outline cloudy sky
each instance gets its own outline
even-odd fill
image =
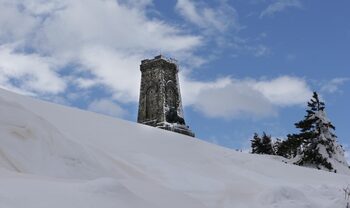
[[[350,88],[350,2],[346,0],[340,0],[335,3],[330,1],[274,0],[210,0],[65,0],[0,0],[0,86],[6,89],[58,103],[89,110],[132,121],[136,120],[140,81],[139,61],[161,54],[177,59],[181,70],[180,74],[181,90],[187,123],[199,138],[231,148],[246,149],[249,145],[249,140],[253,133],[265,131],[275,137],[283,138],[286,134],[296,132],[293,124],[303,118],[307,101],[311,98],[312,91],[318,91],[326,102],[327,112],[337,129],[336,133],[343,144],[350,144],[349,122]]]

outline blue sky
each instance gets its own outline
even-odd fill
[[[163,1],[159,0],[8,0],[0,0],[0,86],[6,89],[62,104],[89,110],[133,121],[136,121],[140,77],[139,64],[142,59],[151,58],[160,53],[177,59],[181,70],[180,78],[186,122],[200,139],[237,149],[245,149],[249,147],[249,140],[254,132],[261,133],[265,131],[275,137],[283,138],[286,134],[295,132],[294,123],[302,119],[305,114],[306,103],[311,97],[312,91],[318,91],[326,103],[326,109],[329,117],[336,127],[336,132],[340,142],[346,146],[350,145],[348,126],[350,99],[350,15],[348,11],[350,4],[347,0],[332,1],[272,0],[214,0],[210,1],[176,0]]]

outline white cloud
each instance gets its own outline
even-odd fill
[[[254,89],[260,92],[272,103],[276,105],[285,106],[296,105],[301,104],[305,104],[305,102],[311,98],[312,92],[310,88],[307,84],[305,80],[295,77],[283,76],[272,80],[260,81],[253,83],[252,85]]]
[[[240,24],[238,12],[236,10],[232,5],[231,1],[224,0],[210,1],[198,0],[200,1],[192,0],[177,0],[175,10],[189,23],[195,26],[201,32],[202,36],[206,38],[205,41],[209,42],[215,45],[216,47],[212,53],[217,55],[225,51],[227,54],[227,49],[234,52],[233,56],[239,56],[236,54],[249,54],[258,57],[262,57],[270,54],[271,52],[270,48],[264,44],[260,43],[265,36],[266,38],[266,33],[262,33],[256,38],[244,38],[240,37],[239,32],[244,30],[245,26]]]
[[[238,15],[235,9],[229,5],[226,1],[220,1],[218,6],[214,8],[211,6],[204,3],[204,1],[182,0],[178,0],[176,5],[176,9],[185,19],[201,28],[209,30],[213,30],[223,32],[227,30],[228,28],[232,27],[239,30],[240,26],[238,20]]]
[[[94,112],[103,114],[108,115],[114,117],[122,117],[126,115],[127,113],[126,111],[113,101],[105,99],[100,99],[102,100],[96,100],[91,103],[87,108],[89,110]]]
[[[231,83],[223,88],[209,89],[201,91],[195,103],[194,108],[199,111],[210,117],[214,117],[231,118],[244,116],[261,117],[269,117],[275,114],[274,109],[270,102],[260,93],[252,88],[248,83],[240,82],[235,83]]]
[[[253,55],[256,57],[260,57],[267,56],[271,53],[271,49],[267,46],[263,44],[260,44],[252,43],[251,40],[238,37],[239,36],[232,36],[229,40],[225,38],[217,38],[217,43],[221,49],[227,47],[231,49],[231,50],[234,49],[237,54],[233,54],[236,58],[239,54],[246,54]]]
[[[30,93],[51,93],[52,97],[65,91],[70,84],[85,90],[92,87],[103,85],[112,95],[112,99],[121,102],[138,102],[140,75],[139,69],[140,59],[149,58],[147,54],[161,51],[186,61],[194,60],[199,64],[203,63],[203,59],[194,56],[193,51],[203,42],[202,37],[188,34],[180,28],[168,24],[155,18],[148,18],[143,9],[153,3],[149,0],[133,0],[144,4],[136,7],[134,3],[125,1],[121,4],[114,0],[77,0],[73,1],[65,0],[2,0],[0,7],[8,6],[14,15],[11,24],[6,23],[7,14],[0,14],[0,26],[4,26],[1,31],[0,54],[0,85],[9,89],[15,89]],[[291,77],[282,77],[271,80],[239,80],[228,77],[208,82],[194,81],[181,76],[184,104],[190,106],[210,117],[220,117],[231,118],[239,116],[265,117],[276,114],[276,106],[287,106],[300,104],[309,90],[308,86],[303,80]],[[206,30],[224,31],[231,27],[239,27],[236,11],[223,0],[217,8],[211,8],[208,4],[185,0],[178,0],[177,8],[183,16],[193,23]],[[123,110],[116,104],[108,100],[100,100],[92,103],[89,107],[95,111],[107,113],[114,116],[123,114]],[[261,47],[255,55],[262,55],[268,53],[267,47]],[[60,76],[61,70],[68,75]],[[19,29],[22,23],[26,25]],[[81,77],[85,73],[90,75]]]
[[[30,34],[33,29],[37,26],[39,22],[36,18],[31,16],[25,11],[21,12],[15,7],[15,3],[7,0],[2,0],[0,3],[0,29],[1,27],[0,34],[0,44],[5,43],[9,41],[18,41],[23,39]]]
[[[85,69],[90,71],[96,78],[89,82],[95,82],[106,85],[110,88],[113,93],[115,99],[119,100],[121,102],[130,102],[138,100],[139,86],[141,76],[139,68],[141,57],[136,55],[131,55],[125,54],[115,50],[109,48],[100,47],[90,48],[84,49],[80,57]],[[94,58],[98,56],[98,59]]]
[[[143,9],[148,6],[153,5],[153,0],[119,0],[120,3],[125,4],[131,7],[132,8],[137,8],[141,10],[141,11],[145,11]]]
[[[248,117],[268,117],[277,115],[278,109],[281,107],[291,106],[303,104],[311,97],[312,93],[305,81],[299,78],[284,76],[275,79],[267,80],[257,80],[251,79],[239,80],[228,77],[218,79],[212,82],[199,82],[186,79],[186,77],[181,77],[184,91],[183,96],[183,100],[185,105],[189,106],[209,117],[225,118]]]
[[[302,8],[302,3],[299,1],[301,0],[278,0],[276,1],[268,6],[268,7],[261,12],[260,17],[261,18],[262,18],[266,16],[272,16],[276,13],[281,12],[288,8]]]
[[[339,87],[345,83],[346,82],[350,80],[350,78],[342,77],[344,78],[335,78],[326,83],[321,87],[321,91],[324,92],[330,93],[334,93],[338,91],[339,91]]]
[[[18,86],[30,92],[39,93],[51,93],[56,94],[64,91],[67,85],[76,85],[81,88],[88,88],[102,84],[111,91],[115,98],[127,102],[131,101],[136,102],[140,75],[138,70],[140,62],[147,54],[159,52],[188,57],[193,56],[193,50],[200,45],[202,40],[200,36],[189,35],[183,30],[155,18],[148,18],[142,9],[153,3],[151,0],[137,0],[120,2],[113,0],[77,0],[73,1],[65,0],[0,0],[0,23],[1,69],[0,73],[1,85],[10,89]],[[88,78],[78,75],[85,72],[89,72],[92,76]],[[70,75],[64,77],[60,76],[61,70]],[[19,82],[15,85],[10,81],[14,78]],[[15,45],[11,49],[8,45]]]
[[[38,40],[34,43],[40,45],[40,49],[50,53],[62,53],[74,56],[74,54],[83,48],[91,46],[106,46],[122,51],[137,53],[148,51],[155,51],[174,52],[186,50],[191,50],[200,44],[200,37],[183,34],[182,31],[159,20],[153,19],[149,19],[142,13],[137,10],[121,5],[113,0],[98,1],[98,0],[78,0],[74,1],[68,1],[66,8],[55,13],[45,22],[43,30],[38,35]]]
[[[79,78],[72,77],[72,82],[73,82],[81,89],[85,89],[94,87],[98,85],[99,84],[100,84],[98,80],[97,79],[89,78],[91,79],[87,78],[77,77]]]
[[[38,56],[37,54],[31,54],[19,53],[15,52],[13,46],[6,45],[2,45],[0,48],[0,76],[3,81],[2,83],[7,83],[10,87],[12,82],[16,82],[15,86],[27,91],[39,92],[44,93],[52,93],[56,94],[64,91],[66,86],[65,81],[59,77],[59,76],[55,71],[57,64],[51,58]]]

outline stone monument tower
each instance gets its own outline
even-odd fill
[[[194,134],[185,123],[183,112],[178,76],[178,68],[175,60],[168,59],[160,55],[152,59],[142,60],[140,66],[141,74],[141,82],[139,102],[138,123],[140,123],[183,134],[194,137]]]

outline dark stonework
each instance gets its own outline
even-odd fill
[[[167,59],[160,55],[155,57],[154,59],[150,59],[142,60],[140,67],[141,73],[141,81],[138,116],[138,123],[144,124],[176,132],[194,137],[194,134],[185,123],[182,106],[180,90],[178,79],[178,68],[175,61]]]

